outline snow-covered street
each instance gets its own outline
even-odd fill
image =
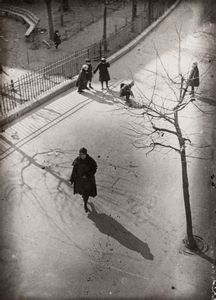
[[[215,63],[215,34],[216,28],[207,9],[211,4],[211,14],[216,8],[211,1],[183,1],[166,19],[133,50],[111,65],[110,70],[111,78],[110,91],[101,91],[97,73],[93,80],[94,91],[87,91],[81,95],[72,89],[9,126],[0,134],[1,222],[1,287],[0,295],[8,295],[8,299],[117,299],[146,299],[161,300],[165,299],[200,300],[210,299],[213,270],[212,263],[214,256],[214,217],[216,190],[212,188],[210,176],[216,172],[215,154],[216,140],[216,111],[214,75],[216,70]],[[141,93],[151,97],[155,81],[155,73],[166,72],[175,79],[179,72],[187,75],[194,60],[199,63],[201,83],[195,104],[191,103],[183,112],[180,119],[183,130],[191,140],[194,148],[188,147],[188,166],[192,214],[195,234],[203,238],[210,248],[202,257],[198,255],[187,255],[182,252],[182,240],[186,237],[185,224],[185,215],[182,189],[180,157],[176,152],[157,149],[146,156],[145,149],[137,149],[132,145],[133,140],[128,127],[136,119],[125,107],[123,101],[117,97],[120,83],[134,79],[135,83],[134,91],[135,97],[139,102]],[[87,148],[90,155],[97,161],[98,169],[96,176],[98,196],[89,201],[90,214],[85,213],[81,197],[73,194],[72,188],[68,182],[72,168],[71,164],[82,146]],[[156,94],[167,98],[172,97],[172,93],[161,76],[158,78]],[[180,59],[181,67],[179,69],[179,43],[177,31],[180,31],[181,43]],[[170,143],[176,141],[167,137]]]

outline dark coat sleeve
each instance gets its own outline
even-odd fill
[[[72,183],[74,183],[77,177],[77,160],[76,158],[72,164],[73,167],[70,179],[71,184]]]
[[[199,72],[198,67],[196,67],[192,69],[189,76],[188,80],[188,84],[190,85],[197,86],[195,87],[199,86]]]
[[[87,175],[89,177],[93,177],[95,174],[97,170],[97,164],[94,159],[89,156],[89,159],[88,157],[89,161],[90,169]]]
[[[94,74],[98,71],[100,64],[100,62],[96,67],[93,72]]]

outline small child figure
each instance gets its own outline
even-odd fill
[[[89,82],[89,88],[93,89],[92,85],[91,85],[93,74],[91,61],[88,57],[86,60],[86,64],[88,67],[86,79],[87,79],[87,85]]]
[[[54,34],[54,41],[55,47],[57,50],[58,47],[61,43],[61,37],[58,30],[56,30]]]
[[[134,95],[131,89],[134,84],[134,81],[132,81],[132,82],[128,84],[122,83],[121,82],[120,89],[120,97],[124,97],[125,95],[126,99],[126,104],[128,104],[128,106],[131,106],[130,96],[134,97]]]

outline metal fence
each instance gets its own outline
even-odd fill
[[[21,105],[25,104],[29,101],[37,99],[41,95],[63,82],[69,80],[78,74],[81,67],[86,58],[88,57],[94,60],[98,60],[101,56],[101,44],[97,43],[86,49],[81,50],[76,52],[69,56],[65,57],[60,60],[45,67],[27,73],[16,80],[6,84],[0,85],[0,115],[4,115]]]
[[[3,84],[0,88],[0,115],[5,115],[19,106],[24,104],[29,101],[38,99],[38,97],[63,82],[68,80],[77,75],[86,58],[89,57],[91,60],[96,61],[100,59],[102,55],[107,56],[115,52],[129,42],[163,14],[169,6],[175,2],[174,0],[167,1],[158,1],[154,8],[154,1],[153,1],[152,13],[149,21],[149,12],[145,11],[132,22],[126,24],[122,27],[116,30],[116,32],[110,35],[106,41],[107,51],[105,51],[104,42],[102,40],[85,49],[76,52],[69,56],[65,57],[58,61],[47,66],[34,71],[32,71],[22,76],[17,80],[8,84]]]

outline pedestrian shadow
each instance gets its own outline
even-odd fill
[[[96,90],[93,91],[95,91],[94,94],[86,92],[85,92],[88,98],[98,102],[101,103],[110,105],[119,104],[120,104],[127,107],[129,106],[128,105],[125,98],[119,96],[119,92],[110,90],[109,91],[104,93],[100,91]],[[139,103],[132,99],[130,101],[130,106],[128,107],[132,108],[138,109],[143,108],[143,105]]]
[[[99,91],[95,90],[94,89],[94,94],[85,91],[85,94],[87,98],[102,104],[112,105],[114,104],[113,97]]]
[[[148,244],[142,241],[130,232],[123,226],[113,218],[109,216],[104,213],[99,213],[97,212],[93,203],[88,204],[91,206],[91,210],[88,215],[88,218],[94,222],[99,231],[113,238],[119,242],[120,244],[129,249],[136,252],[141,254],[145,259],[149,260],[153,260],[155,258],[154,257],[149,248]]]

